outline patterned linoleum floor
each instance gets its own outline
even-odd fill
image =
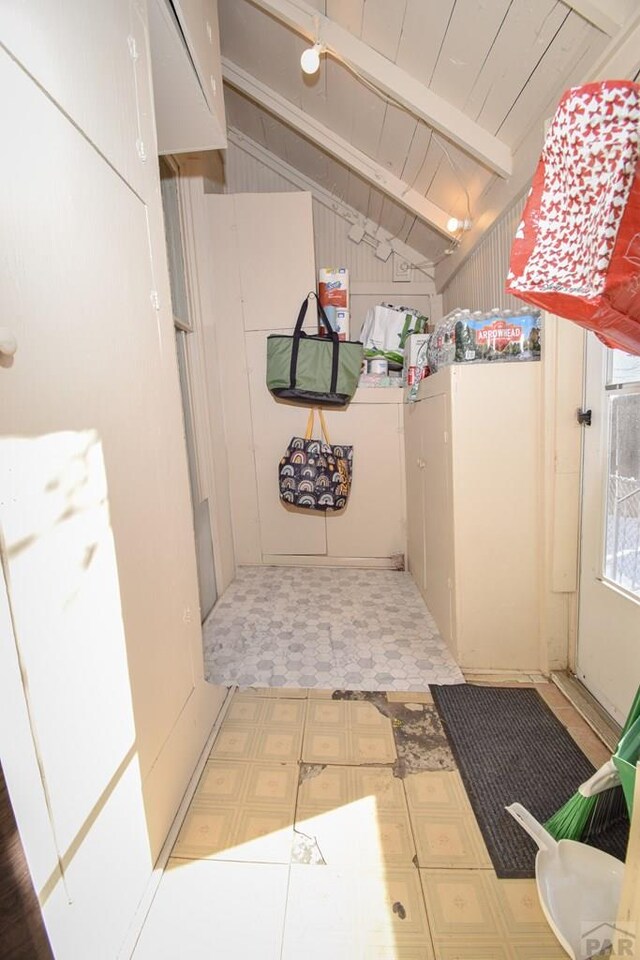
[[[145,924],[133,960],[483,960],[562,960],[566,957],[542,914],[534,881],[497,879],[429,693],[343,694],[322,691],[255,689],[235,694],[208,759]],[[535,686],[596,766],[608,752],[555,687],[541,682]]]
[[[427,690],[430,684],[463,683],[462,676],[409,573],[345,568],[239,567],[237,577],[213,610],[203,628],[205,675],[210,682],[224,685],[321,688],[379,691],[392,690]]]

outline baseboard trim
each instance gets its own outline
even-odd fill
[[[129,928],[123,944],[118,954],[118,960],[131,960],[145,921],[157,892],[165,868],[201,776],[213,744],[228,710],[236,686],[229,688],[212,728],[197,762],[148,882],[141,900]]]
[[[540,672],[531,670],[505,670],[493,668],[466,668],[463,666],[460,667],[467,682],[474,682],[474,681],[486,683],[494,682],[501,683],[524,683],[529,684],[536,683],[543,684],[548,682],[547,678]]]
[[[348,567],[366,569],[376,569],[399,570],[398,562],[395,557],[371,558],[333,557],[314,555],[263,555],[262,565],[278,566],[333,567]]]
[[[622,730],[615,720],[610,716],[576,676],[565,671],[553,671],[549,677],[552,681],[568,699],[597,735],[612,752],[616,749]]]

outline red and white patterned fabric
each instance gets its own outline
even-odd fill
[[[640,85],[631,82],[610,80],[572,88],[563,95],[549,130],[520,224],[512,246],[506,290],[520,298],[594,330],[604,343],[640,355],[640,165],[638,155],[638,139],[640,120]]]

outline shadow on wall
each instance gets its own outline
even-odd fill
[[[152,866],[138,754],[114,540],[112,535],[102,443],[94,430],[30,437],[12,437],[0,439],[0,542],[12,632],[0,652],[3,668],[18,657],[30,728],[1,729],[4,749],[8,733],[25,744],[20,760],[24,777],[33,738],[49,821],[49,837],[29,829],[25,842],[34,882],[48,925],[60,926],[56,943],[65,938],[64,911],[79,907],[102,888],[107,899],[89,910],[103,929],[130,920],[130,904],[140,898]],[[36,819],[38,799],[32,796],[27,808],[21,803],[19,815],[29,821]],[[68,956],[82,946],[67,942]]]

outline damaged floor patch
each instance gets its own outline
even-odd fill
[[[312,763],[305,763],[303,762],[299,764],[299,785],[302,785],[306,781],[318,777],[326,767],[326,764]]]
[[[453,770],[457,768],[436,708],[430,704],[389,702],[384,693],[361,691],[335,690],[332,696],[334,700],[364,700],[373,704],[380,713],[391,720],[398,759],[394,765],[394,774],[401,778],[413,773],[426,771]]]
[[[392,724],[398,757],[394,770],[396,776],[403,778],[409,774],[426,771],[455,770],[456,764],[435,707],[423,703],[421,711],[410,709],[402,704],[391,704],[393,712]]]
[[[294,838],[292,847],[291,860],[292,863],[312,865],[327,865],[319,846],[317,838],[306,833],[294,827]]]

